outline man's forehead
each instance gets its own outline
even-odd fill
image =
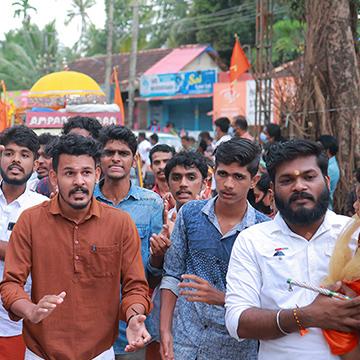
[[[4,144],[5,150],[16,150],[32,152],[30,149],[24,146],[16,144],[15,142],[12,142],[5,145]]]
[[[194,165],[187,166],[183,165],[176,165],[170,172],[170,174],[184,174],[200,172],[198,168]]]
[[[247,168],[247,165],[243,166],[236,162],[234,162],[230,164],[217,163],[219,164],[216,166],[216,170],[219,171],[219,170],[228,172],[229,173],[248,173],[249,175],[249,172]]]
[[[157,160],[168,159],[172,158],[172,156],[173,156],[171,152],[166,152],[158,151],[152,154],[152,156],[153,160]]]
[[[104,149],[109,150],[126,150],[131,151],[131,150],[127,143],[121,140],[117,140],[113,139],[115,140],[110,140],[105,144]]]
[[[278,166],[276,170],[276,174],[278,177],[281,176],[286,175],[299,176],[306,173],[313,171],[318,172],[320,169],[315,156],[309,156],[305,157],[300,157],[289,161],[285,161]]]
[[[59,157],[59,167],[65,168],[87,168],[91,167],[91,168],[95,167],[95,162],[93,158],[89,155],[85,154],[81,155],[61,154]]]

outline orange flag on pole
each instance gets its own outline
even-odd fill
[[[124,125],[125,121],[125,114],[123,102],[121,94],[119,82],[118,77],[117,67],[114,67],[113,70],[113,79],[115,84],[114,103],[118,105],[120,109],[121,117],[121,125]]]
[[[242,48],[241,47],[237,34],[235,34],[235,43],[232,54],[231,58],[230,69],[230,79],[231,83],[238,79],[240,75],[244,73],[249,69],[250,69],[251,65],[246,56]]]

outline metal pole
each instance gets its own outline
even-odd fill
[[[135,96],[135,91],[137,56],[138,35],[139,29],[139,0],[133,0],[133,12],[132,35],[132,41],[130,59],[129,77],[128,94],[128,126],[132,129],[134,122],[134,110],[135,104],[134,100]]]
[[[113,35],[113,31],[114,25],[113,27],[114,7],[114,0],[110,0],[109,3],[108,13],[107,18],[108,25],[107,48],[106,60],[105,71],[105,91],[107,103],[110,103],[111,99],[111,82],[110,82],[112,67],[112,49]]]

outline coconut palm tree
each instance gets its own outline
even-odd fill
[[[88,24],[91,24],[91,20],[87,12],[90,8],[96,4],[96,0],[72,0],[72,9],[67,11],[67,18],[65,22],[65,26],[69,24],[76,18],[80,17],[81,21],[81,32],[79,40],[75,43],[75,49],[81,53],[84,49],[84,42],[88,28]]]
[[[14,11],[14,16],[17,17],[22,17],[23,24],[29,24],[30,22],[30,18],[29,14],[28,14],[30,10],[37,12],[37,9],[34,7],[30,5],[29,0],[19,0],[12,3],[12,6],[16,6],[19,8]]]

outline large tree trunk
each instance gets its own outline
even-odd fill
[[[315,138],[322,134],[330,134],[335,136],[339,141],[340,148],[337,156],[341,170],[341,179],[336,196],[336,208],[342,211],[345,198],[350,188],[353,172],[356,166],[360,166],[360,113],[359,70],[352,28],[352,19],[350,9],[350,0],[306,0],[306,12],[307,30],[304,60],[303,80],[298,93],[300,109],[304,113],[297,119],[306,129],[309,137]]]

